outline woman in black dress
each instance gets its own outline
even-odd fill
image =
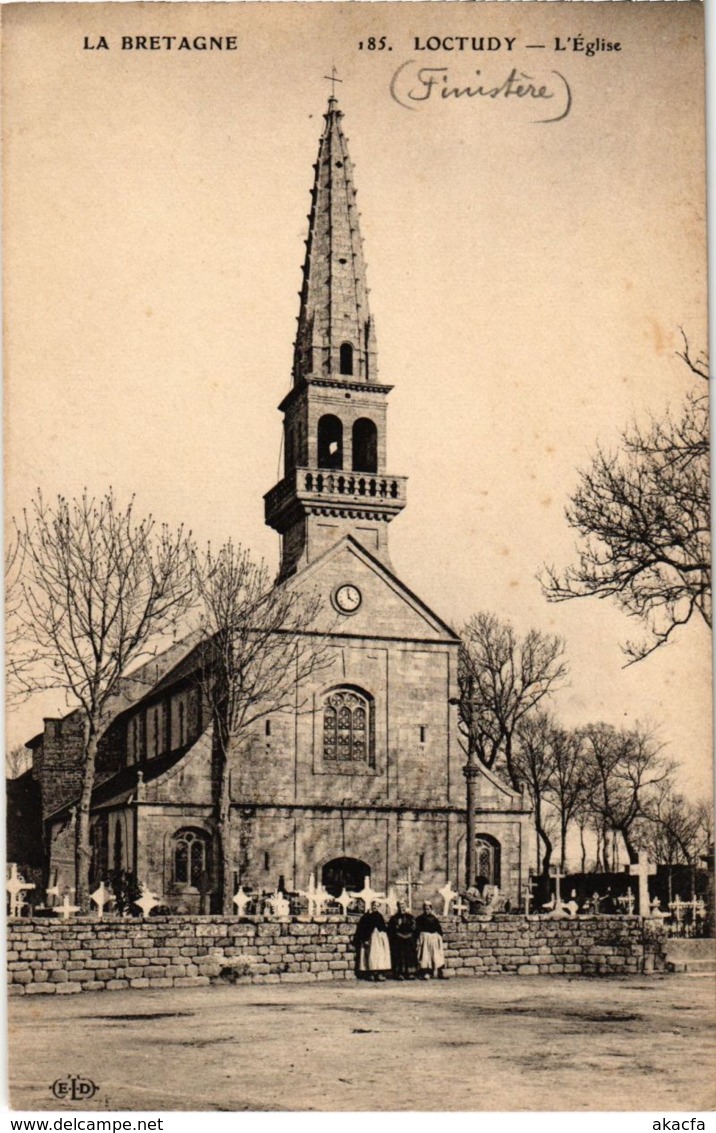
[[[388,930],[393,974],[397,980],[414,979],[417,968],[417,959],[415,938],[416,934],[415,918],[406,909],[405,902],[399,901],[397,905],[397,911],[390,919],[388,923]]]

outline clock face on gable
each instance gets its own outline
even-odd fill
[[[359,608],[362,602],[362,596],[361,592],[357,586],[349,583],[341,584],[334,592],[333,599],[334,604],[339,611],[345,614],[355,613]]]

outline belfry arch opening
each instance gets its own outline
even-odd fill
[[[351,343],[345,342],[340,345],[339,356],[339,366],[341,375],[352,376],[354,372],[354,349]]]
[[[378,469],[378,437],[377,428],[374,422],[367,418],[359,418],[353,425],[352,445],[353,449],[353,470],[359,472],[376,473]]]
[[[319,418],[317,439],[318,443],[318,467],[326,469],[343,469],[343,427],[339,418],[330,413]]]

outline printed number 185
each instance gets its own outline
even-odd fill
[[[370,37],[364,41],[359,41],[359,50],[364,50],[373,51],[377,50],[381,51],[386,49],[391,50],[393,49],[387,46],[387,36],[382,36],[378,38]]]

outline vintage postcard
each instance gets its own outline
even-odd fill
[[[703,1125],[713,1098],[714,917],[703,5],[696,3],[447,3],[6,4],[2,9],[9,1092],[15,1110],[142,1111],[149,1129],[168,1111],[656,1111]]]

